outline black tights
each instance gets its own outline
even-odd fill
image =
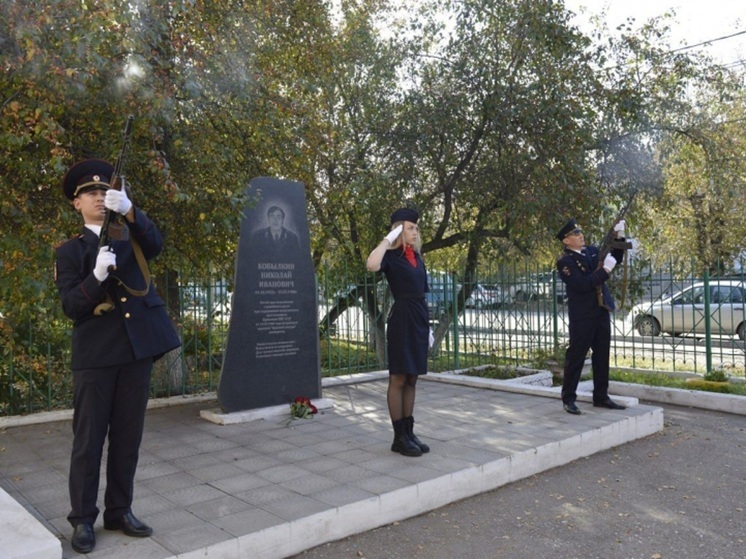
[[[387,395],[387,399],[390,416],[392,421],[397,421],[413,415],[413,411],[415,399],[415,390],[417,379],[417,375],[398,374],[390,374]]]

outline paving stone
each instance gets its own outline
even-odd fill
[[[306,420],[269,419],[236,425],[217,425],[200,418],[200,409],[215,409],[216,402],[202,402],[149,410],[136,479],[133,512],[155,529],[154,537],[141,539],[103,530],[101,516],[96,524],[97,546],[93,557],[161,559],[176,555],[275,559],[297,553],[300,545],[314,546],[344,536],[344,527],[358,531],[379,526],[402,516],[421,514],[418,492],[422,483],[422,503],[431,508],[503,484],[591,453],[603,447],[653,432],[662,416],[654,407],[632,406],[622,413],[610,413],[584,405],[584,415],[572,418],[562,410],[558,395],[554,398],[438,382],[419,382],[415,432],[433,449],[421,457],[407,457],[391,452],[392,431],[386,404],[387,377],[382,375],[365,383],[325,387],[323,396],[332,400],[335,407]],[[69,508],[66,479],[72,437],[69,418],[47,426],[31,425],[0,430],[0,486],[62,539],[64,559],[75,557],[68,542],[73,531],[66,519]],[[105,448],[98,507],[102,508],[105,486]]]

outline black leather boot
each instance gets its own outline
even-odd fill
[[[391,447],[391,451],[398,452],[402,455],[416,457],[422,455],[422,450],[408,437],[404,420],[397,420],[392,422],[395,434],[394,440]]]
[[[426,453],[430,451],[430,447],[426,444],[421,441],[413,432],[414,420],[413,415],[408,417],[403,419],[403,420],[408,438],[416,445],[419,447],[422,453]]]

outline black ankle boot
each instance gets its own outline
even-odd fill
[[[397,420],[392,422],[395,434],[394,440],[391,447],[391,451],[398,452],[402,455],[416,457],[422,455],[422,450],[408,437],[404,420]]]
[[[414,419],[412,415],[408,417],[403,419],[403,420],[408,438],[417,446],[419,447],[422,453],[426,453],[430,451],[430,447],[426,444],[421,441],[413,432]]]

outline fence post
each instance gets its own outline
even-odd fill
[[[446,276],[446,289],[450,288],[449,287],[448,283],[450,282],[450,287],[452,292],[453,310],[451,324],[452,322],[454,360],[454,369],[460,369],[459,337],[458,332],[458,318],[459,314],[458,303],[458,284],[449,272]]]
[[[558,306],[557,283],[557,271],[555,267],[552,272],[552,305],[553,327],[553,346],[556,350],[559,346],[558,323]]]
[[[711,326],[710,303],[709,269],[705,269],[703,278],[704,282],[704,290],[705,332],[706,354],[706,374],[712,373],[712,345]]]

